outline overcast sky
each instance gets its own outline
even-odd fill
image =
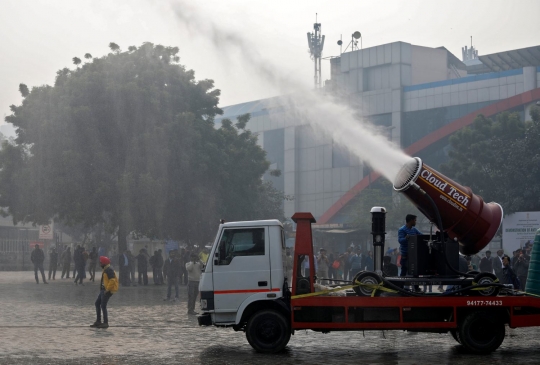
[[[98,58],[109,52],[108,42],[116,42],[124,50],[131,45],[138,46],[147,41],[168,46],[179,46],[181,63],[194,70],[198,79],[212,78],[222,93],[220,105],[224,106],[269,97],[282,92],[250,71],[238,56],[226,57],[223,49],[217,49],[193,28],[188,29],[178,18],[172,8],[180,11],[187,6],[198,12],[201,18],[244,36],[252,46],[251,50],[270,63],[278,66],[283,75],[289,75],[308,88],[313,84],[312,62],[308,55],[306,33],[312,30],[316,12],[326,38],[324,56],[339,55],[339,47],[336,43],[342,33],[345,45],[355,30],[361,31],[364,48],[397,41],[430,47],[444,46],[461,59],[461,47],[470,44],[470,35],[481,55],[536,45],[540,45],[540,0],[502,1],[363,1],[207,0],[203,1],[131,0],[102,1],[62,0],[1,0],[0,17],[0,116],[9,115],[9,105],[21,103],[18,85],[25,82],[29,87],[53,83],[56,71],[66,66],[72,68],[71,59],[76,56],[82,59],[87,52]],[[323,61],[323,79],[329,78],[329,61]]]

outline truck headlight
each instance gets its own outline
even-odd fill
[[[201,309],[206,309],[207,307],[207,300],[205,299],[201,299],[200,302]]]

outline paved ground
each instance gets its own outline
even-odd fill
[[[91,329],[87,326],[95,320],[94,301],[98,291],[98,282],[76,287],[71,280],[57,280],[48,285],[36,285],[31,272],[0,272],[0,364],[261,364],[476,364],[538,364],[540,360],[540,328],[512,330],[499,350],[489,356],[476,356],[468,354],[447,334],[417,334],[398,331],[372,332],[348,332],[322,334],[309,331],[297,332],[292,338],[285,352],[277,355],[262,355],[254,352],[247,342],[243,333],[210,327],[198,327],[195,317],[186,315],[186,287],[181,287],[181,299],[178,303],[163,302],[165,287],[155,285],[122,288],[110,301],[110,328],[106,330]]]

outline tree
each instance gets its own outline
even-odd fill
[[[77,58],[79,57],[74,57],[72,60],[74,65],[78,66],[81,62],[81,59]]]
[[[195,80],[193,71],[169,62],[179,52],[177,47],[165,47],[146,43],[134,51],[111,53],[72,71],[66,68],[58,71],[54,86],[34,87],[20,106],[11,106],[12,115],[5,118],[17,128],[16,144],[4,146],[0,154],[0,206],[18,222],[45,223],[52,218],[68,226],[80,226],[82,231],[102,225],[105,231],[118,236],[120,250],[125,249],[128,232],[135,232],[154,238],[168,237],[204,244],[213,237],[216,225],[221,217],[227,220],[264,218],[282,218],[280,208],[283,197],[260,179],[268,167],[264,151],[256,144],[256,136],[244,128],[250,115],[241,116],[235,126],[229,121],[224,121],[221,128],[215,129],[213,117],[222,111],[217,107],[220,91],[214,89],[213,80]]]
[[[506,112],[498,115],[494,120],[479,114],[472,125],[457,132],[450,138],[451,149],[449,153],[449,162],[441,166],[441,171],[462,184],[471,187],[473,192],[483,197],[485,201],[496,201],[502,205],[506,215],[518,211],[527,211],[540,210],[540,189],[537,182],[540,177],[539,163],[540,137],[540,113],[537,107],[533,107],[531,114],[533,121],[529,123],[523,122],[520,118],[518,113],[510,113]]]
[[[90,53],[86,53],[84,56],[85,59],[90,60],[92,59],[92,55]]]
[[[27,96],[28,96],[29,92],[27,85],[21,83],[20,85],[19,83],[19,90],[23,98]]]
[[[116,43],[112,42],[110,42],[109,44],[109,48],[112,49],[110,50],[116,53],[120,52],[120,48]]]

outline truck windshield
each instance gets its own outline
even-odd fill
[[[264,228],[250,228],[248,229],[225,229],[221,238],[219,245],[219,265],[228,265],[235,256],[265,255],[265,245]]]

